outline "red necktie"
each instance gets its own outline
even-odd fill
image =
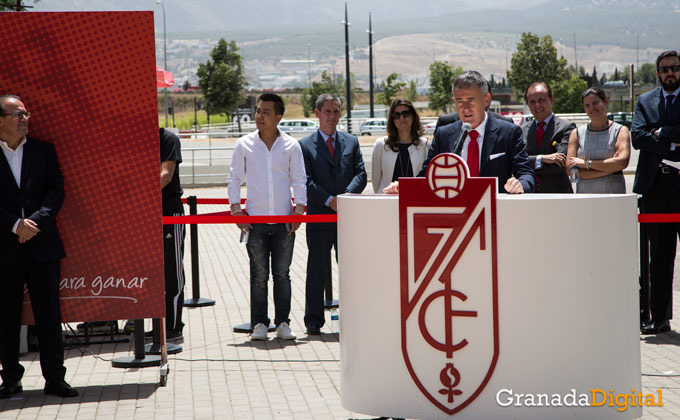
[[[470,172],[470,177],[479,177],[479,146],[477,140],[479,133],[475,129],[469,132],[470,141],[468,146],[467,155],[467,161]]]
[[[536,140],[538,149],[539,151],[541,147],[541,143],[544,135],[544,129],[545,123],[546,122],[542,121],[538,123],[538,127],[536,130]]]
[[[328,138],[327,143],[329,152],[331,156],[332,160],[334,160],[334,151],[333,142],[333,138],[332,136]]]

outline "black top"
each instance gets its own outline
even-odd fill
[[[399,143],[399,152],[396,160],[392,178],[392,181],[397,181],[399,177],[414,177],[414,175],[410,159],[410,155],[408,149],[411,144],[405,144]]]
[[[179,171],[179,165],[182,161],[180,140],[175,134],[170,131],[160,127],[159,133],[160,141],[160,162],[171,161],[176,161],[176,166],[171,180],[162,190],[162,194],[163,204],[165,205],[169,200],[181,198],[183,191],[180,184]]]

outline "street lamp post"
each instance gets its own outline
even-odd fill
[[[352,105],[351,90],[350,67],[349,44],[349,40],[348,29],[350,25],[348,20],[347,9],[347,2],[345,2],[345,20],[342,22],[345,27],[345,38],[346,70],[346,87],[347,127],[348,132],[351,133],[352,132],[351,125],[351,111]]]
[[[164,40],[164,71],[168,71],[167,64],[167,48],[166,25],[166,21],[164,5],[161,0],[156,0],[156,5],[161,5],[163,13],[163,18]],[[168,128],[168,91],[167,87],[164,88],[165,104],[165,127]]]
[[[370,108],[370,117],[373,118],[374,116],[374,94],[373,90],[374,88],[373,69],[373,47],[372,36],[374,32],[372,31],[371,18],[371,13],[369,13],[369,27],[367,31],[369,39],[369,86]]]

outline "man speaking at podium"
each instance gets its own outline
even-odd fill
[[[498,179],[498,191],[513,194],[521,194],[525,192],[534,192],[535,188],[534,172],[529,163],[528,155],[523,140],[521,128],[511,123],[493,118],[489,118],[485,110],[491,99],[487,82],[479,72],[467,71],[454,80],[454,102],[461,121],[441,127],[435,134],[428,156],[418,176],[425,176],[425,171],[431,159],[442,153],[458,153],[468,164],[471,176],[494,177]],[[464,123],[469,124],[469,130],[465,129]]]

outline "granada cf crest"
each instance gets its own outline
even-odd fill
[[[426,178],[401,178],[399,188],[401,277],[401,341],[403,357],[412,379],[424,395],[441,410],[451,415],[465,408],[480,394],[493,373],[499,354],[496,225],[496,198],[497,180],[493,178],[469,178],[468,168],[464,160],[455,154],[440,154],[429,162]]]

